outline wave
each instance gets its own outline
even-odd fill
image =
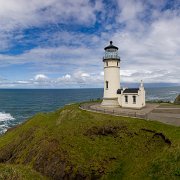
[[[0,122],[2,122],[11,120],[15,120],[15,119],[10,113],[0,112]]]
[[[179,94],[180,92],[178,91],[170,91],[169,94]]]

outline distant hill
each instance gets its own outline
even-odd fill
[[[84,111],[78,108],[78,104],[70,105],[51,113],[42,113],[38,114],[19,126],[11,129],[0,138],[0,179],[18,179],[15,177],[24,177],[21,179],[41,179],[45,177],[55,179],[135,179],[178,179],[180,175],[180,128],[156,122],[142,120],[133,118],[119,117]]]

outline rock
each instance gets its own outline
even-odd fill
[[[174,102],[174,104],[180,104],[180,93],[176,98]]]

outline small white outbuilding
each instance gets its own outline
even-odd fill
[[[104,48],[105,52],[105,56],[103,57],[104,67],[104,95],[103,100],[101,104],[102,106],[111,107],[118,107],[120,106],[126,108],[130,108],[139,109],[143,108],[146,104],[145,103],[145,91],[142,80],[139,88],[121,88],[120,85],[120,58],[118,54],[118,47],[114,46],[110,40],[110,45]]]

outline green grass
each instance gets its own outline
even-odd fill
[[[0,180],[36,180],[34,179],[39,180],[40,180],[47,179],[41,175],[34,170],[33,170],[30,168],[18,165],[2,164],[0,164]]]
[[[55,112],[46,114],[38,114],[20,126],[11,130],[0,138],[0,162],[7,162],[14,165],[16,164],[33,169],[45,176],[56,178],[87,178],[118,179],[178,179],[180,175],[180,128],[156,122],[143,120],[139,119],[120,117],[84,111],[79,109],[77,104],[73,104],[65,107]],[[154,133],[162,133],[166,139],[170,140],[171,144],[164,141],[161,136]],[[146,131],[141,129],[152,130],[153,132]]]
[[[167,106],[178,107],[179,109],[180,105],[180,104],[177,104],[169,102],[157,101],[146,101],[146,103],[149,103],[158,104],[163,107],[163,106]]]
[[[172,107],[171,106],[175,108],[178,107],[176,108],[180,108],[180,104],[168,103],[161,103],[160,105],[161,107],[166,106],[164,107],[168,106]]]

